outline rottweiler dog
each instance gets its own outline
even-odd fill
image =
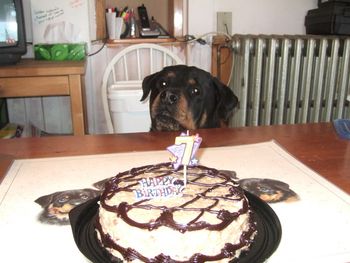
[[[180,65],[166,67],[160,71],[145,77],[142,84],[143,94],[141,101],[144,101],[150,93],[149,106],[150,104],[151,131],[177,131],[190,130],[202,128],[214,128],[227,126],[229,118],[238,102],[238,99],[229,87],[223,84],[209,73],[196,67]]]
[[[78,205],[83,203],[92,198],[97,197],[101,192],[93,189],[86,188],[84,189],[79,189],[60,191],[40,197],[34,201],[39,204],[43,209],[42,213],[39,216],[39,221],[43,223],[61,225],[65,225],[69,224],[69,217],[68,215],[71,210]]]

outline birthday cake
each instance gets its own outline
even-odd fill
[[[98,240],[100,244],[109,254],[113,258],[118,258],[124,261],[143,262],[225,262],[240,257],[241,253],[249,249],[257,233],[256,227],[249,204],[244,192],[230,174],[200,165],[186,167],[186,172],[181,165],[175,170],[171,162],[139,167],[120,173],[107,182],[99,203],[99,210],[95,226]],[[187,180],[183,178],[185,172]]]

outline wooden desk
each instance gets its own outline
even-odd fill
[[[84,95],[82,77],[85,73],[85,61],[66,61],[62,62],[42,61],[26,59],[15,65],[0,67],[0,97],[24,97],[47,96],[58,96],[62,95],[66,96],[70,96],[72,121],[73,131],[74,135],[84,135],[86,129],[84,113]]]
[[[216,129],[204,129],[198,131],[203,139],[201,147],[210,147],[248,144],[274,140],[303,163],[348,193],[350,193],[350,141],[341,139],[337,135],[331,123],[285,125]],[[174,143],[174,138],[180,133],[176,132],[151,132],[147,133],[121,134],[99,135],[46,137],[36,138],[26,138],[6,140],[0,140],[0,180],[6,173],[12,160],[16,159],[50,157],[71,156],[136,151],[161,150]]]

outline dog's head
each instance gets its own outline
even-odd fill
[[[101,192],[93,189],[75,189],[73,190],[60,191],[40,197],[34,201],[39,204],[43,208],[43,212],[39,215],[39,220],[44,223],[55,224],[69,224],[69,219],[68,214],[72,209],[78,205],[83,203],[92,198],[97,197]]]
[[[297,194],[291,189],[288,184],[278,180],[263,178],[265,179],[257,178],[248,178],[239,180],[239,183],[243,189],[256,195],[266,202],[271,203],[281,202],[283,201],[288,202],[295,201],[299,199]]]
[[[142,82],[143,94],[141,101],[145,100],[150,93],[150,110],[152,125],[151,130],[165,131],[176,130],[189,130],[201,128],[211,128],[227,126],[228,120],[238,102],[237,98],[232,91],[209,73],[196,67],[190,67],[183,65],[172,66],[166,67],[161,71],[148,76]]]

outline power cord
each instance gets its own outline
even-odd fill
[[[193,35],[185,35],[183,39],[182,38],[178,38],[179,41],[182,41],[190,43],[193,42],[197,41],[199,43],[204,45],[206,44],[210,44],[203,38],[206,38],[210,36],[222,36],[222,35],[226,37],[227,39],[231,41],[232,38],[233,37],[228,34],[224,32],[214,31],[213,32],[209,32],[204,34],[197,37],[196,37]]]
[[[218,32],[212,31],[214,32],[209,32],[204,34],[197,37],[196,37],[192,35],[185,35],[184,38],[179,38],[176,40],[189,43],[193,42],[197,42],[201,44],[202,45],[210,45],[210,43],[204,39],[210,36],[225,36],[227,39],[227,43],[232,43],[233,39],[233,37],[227,33],[216,31]],[[230,73],[228,80],[228,83],[226,83],[227,87],[230,84],[233,73],[234,62],[233,64],[233,61],[231,66]],[[232,47],[230,50],[230,54],[226,55],[228,56],[220,63],[222,64],[226,63],[226,62],[231,54],[232,54]]]
[[[90,57],[95,55],[102,51],[105,46],[107,42],[107,38],[105,38],[104,40],[103,38],[103,43],[101,47],[96,51],[92,53],[86,55]]]

